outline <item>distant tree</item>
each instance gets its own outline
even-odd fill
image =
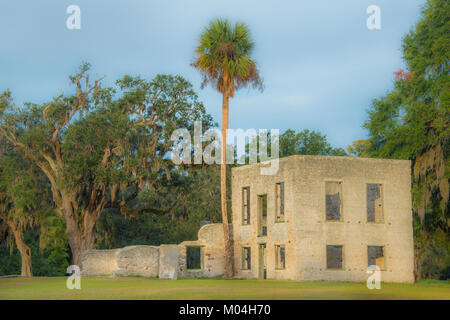
[[[450,128],[449,124],[450,114],[450,83],[449,68],[450,36],[450,2],[446,0],[428,0],[422,14],[422,18],[417,24],[403,39],[403,57],[407,66],[407,72],[401,69],[394,73],[394,89],[386,95],[373,101],[368,113],[368,118],[364,125],[370,135],[363,143],[355,142],[351,150],[369,157],[375,157],[412,160],[413,178],[412,190],[415,232],[416,278],[448,278],[450,274],[450,242],[449,229],[450,223],[449,180]]]
[[[206,123],[210,120],[192,88],[191,84],[179,76],[158,75],[151,81],[126,76],[117,82],[117,88],[102,88],[100,79],[90,82],[88,73],[89,65],[84,64],[78,73],[69,78],[75,87],[75,94],[67,96],[62,95],[43,105],[27,104],[20,108],[13,103],[10,92],[3,93],[0,100],[0,134],[27,158],[31,159],[42,171],[50,181],[53,200],[65,219],[67,235],[72,254],[74,264],[80,265],[82,252],[92,248],[95,243],[95,225],[104,209],[116,210],[125,215],[136,216],[140,211],[137,200],[140,190],[152,186],[162,174],[169,177],[173,166],[167,156],[173,145],[170,137],[173,130],[180,127],[193,128],[193,120],[202,120]]]
[[[361,139],[363,140],[358,140],[354,141],[352,145],[348,146],[347,150],[349,154],[359,157],[368,157],[368,153],[370,148],[369,145],[369,141],[367,140]]]
[[[143,207],[155,207],[166,208],[164,213],[153,211],[144,211],[134,219],[128,219],[117,213],[107,210],[102,216],[97,224],[97,232],[100,236],[99,248],[107,249],[139,244],[156,245],[167,243],[178,243],[188,240],[196,240],[201,224],[206,222],[221,223],[220,192],[220,169],[216,164],[187,172],[172,173],[172,179],[154,189],[145,189],[138,195]]]
[[[291,129],[287,129],[284,133],[280,135],[280,157],[283,157],[293,155],[318,155],[341,156],[347,155],[345,151],[341,148],[334,148],[328,143],[326,135],[323,135],[319,132],[306,129],[298,132],[298,133]]]
[[[403,40],[403,57],[408,67],[409,73],[402,70],[395,72],[395,85],[394,90],[383,97],[374,100],[369,111],[369,117],[364,126],[369,131],[370,155],[392,158],[414,159],[430,146],[442,145],[444,140],[450,136],[449,120],[450,116],[450,94],[449,59],[448,55],[450,39],[450,5],[448,1],[442,0],[429,0],[423,12],[423,18],[416,26]]]
[[[262,83],[255,62],[250,58],[254,45],[250,37],[250,33],[248,28],[245,24],[238,22],[233,28],[228,20],[223,20],[220,19],[212,21],[200,37],[199,42],[200,42],[195,51],[196,57],[192,65],[202,73],[203,77],[203,82],[202,87],[209,83],[218,91],[222,94],[223,98],[222,107],[222,142],[221,165],[221,207],[225,241],[225,278],[231,278],[233,274],[233,259],[232,248],[228,225],[227,204],[226,181],[226,133],[228,128],[229,98],[233,98],[236,90],[251,85],[255,88],[262,88]]]

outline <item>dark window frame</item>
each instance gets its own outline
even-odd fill
[[[344,215],[343,210],[344,212],[343,199],[343,183],[342,181],[338,181],[328,180],[329,181],[325,181],[325,221],[328,222],[343,222],[344,220]],[[337,184],[338,186],[338,193],[337,193],[339,201],[339,217],[338,219],[334,219],[328,218],[332,215],[328,212],[331,211],[332,207],[330,208],[331,202],[334,200],[330,197],[337,194],[328,194],[327,191],[327,185],[329,184]]]
[[[248,186],[242,188],[242,225],[249,225],[251,224],[250,205],[250,187]]]
[[[327,244],[326,247],[326,269],[329,270],[344,270],[344,247],[343,245],[335,244]],[[331,262],[332,262],[330,255],[332,253],[328,250],[330,249],[334,249],[332,247],[335,249],[340,249],[340,254],[341,256],[338,263],[340,264],[340,267],[337,267],[331,266]]]
[[[251,247],[249,246],[243,246],[241,250],[241,270],[251,270]],[[245,263],[247,264],[245,267]],[[246,254],[247,256],[244,255]]]
[[[258,237],[263,237],[267,236],[268,216],[268,195],[266,194],[258,194],[257,197],[257,217],[258,223],[257,221],[258,231]],[[265,226],[264,223],[264,219],[265,221]]]
[[[284,181],[283,181],[276,183],[275,190],[276,207],[275,210],[276,210],[275,215],[275,223],[284,223],[285,221],[285,186]],[[280,193],[278,196],[278,187],[279,186]]]
[[[286,269],[286,246],[283,244],[276,244],[275,247],[275,269],[278,270],[282,270]],[[279,262],[280,260],[282,264],[280,267]],[[280,258],[279,256],[280,254]]]
[[[383,224],[385,223],[384,210],[384,196],[383,194],[384,188],[382,183],[366,183],[366,223],[374,223]],[[376,186],[380,189],[377,192],[379,193],[379,197],[372,200],[370,194],[370,187]],[[376,200],[380,198],[380,205],[379,203],[381,214],[381,218],[377,218],[377,210]]]
[[[379,270],[386,270],[386,255],[385,246],[383,245],[367,245],[367,266],[376,265],[381,269]],[[375,263],[371,263],[371,257],[370,249],[374,249],[374,250],[378,249],[382,249],[381,250],[382,255],[378,257],[372,258],[373,259],[375,259]],[[376,263],[376,259],[380,257],[383,257],[383,266],[378,266]]]
[[[197,246],[193,245],[191,246],[186,246],[186,270],[191,271],[202,270],[203,268],[203,247],[201,246]],[[189,255],[190,257],[189,251],[193,250],[191,249],[197,249],[199,250],[198,255],[198,260],[199,258],[198,265],[199,267],[197,268],[190,266],[190,260]]]

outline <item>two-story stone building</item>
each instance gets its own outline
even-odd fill
[[[366,281],[368,265],[377,265],[382,271],[382,281],[393,282],[413,282],[414,258],[411,201],[411,174],[410,161],[343,157],[313,156],[292,156],[280,159],[278,172],[274,175],[261,175],[261,164],[243,166],[232,169],[232,199],[235,276],[241,278],[265,278],[303,280]]]
[[[414,259],[411,202],[411,170],[409,161],[344,157],[312,156],[293,156],[279,159],[279,171],[273,175],[262,175],[263,163],[232,168],[232,226],[235,278],[288,279],[303,281],[323,280],[340,281],[364,281],[368,279],[367,266],[376,265],[381,269],[381,280],[388,282],[414,282],[413,267]],[[180,277],[216,277],[224,274],[224,242],[222,224],[208,224],[200,228],[197,241],[185,241],[179,244],[154,246],[135,246],[110,250],[90,250],[83,253],[82,266],[84,275],[137,275],[167,279],[176,279]]]

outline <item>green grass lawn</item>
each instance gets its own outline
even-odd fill
[[[368,290],[365,283],[335,282],[306,282],[263,280],[231,280],[209,279],[187,279],[174,281],[143,278],[137,277],[110,278],[106,277],[90,277],[82,278],[81,285],[81,290],[67,290],[66,285],[66,277],[36,277],[32,278],[8,278],[0,279],[0,300],[9,299],[443,299],[450,300],[450,281],[426,281],[414,284],[402,284],[382,283],[380,290]]]

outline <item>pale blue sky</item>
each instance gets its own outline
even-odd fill
[[[401,39],[419,19],[421,7],[426,0],[292,0],[159,0],[114,0],[41,0],[37,1],[19,0],[10,1],[0,0],[0,91],[10,89],[17,102],[43,102],[63,92],[70,92],[68,75],[73,74],[82,61],[91,61],[93,75],[106,76],[105,84],[110,85],[123,74],[139,75],[149,79],[158,73],[180,74],[192,82],[207,110],[217,122],[221,122],[221,97],[211,88],[200,90],[201,77],[190,65],[197,39],[210,20],[219,17],[246,22],[250,28],[256,45],[254,54],[265,82],[265,92],[241,90],[231,102],[230,128],[316,129],[326,134],[333,145],[345,148],[355,140],[365,137],[366,133],[361,127],[372,99],[387,93],[393,87],[393,72],[404,67],[401,57]],[[81,30],[67,30],[66,25],[66,7],[76,3],[81,9]],[[381,30],[367,30],[366,25],[366,8],[373,3],[381,8]]]

